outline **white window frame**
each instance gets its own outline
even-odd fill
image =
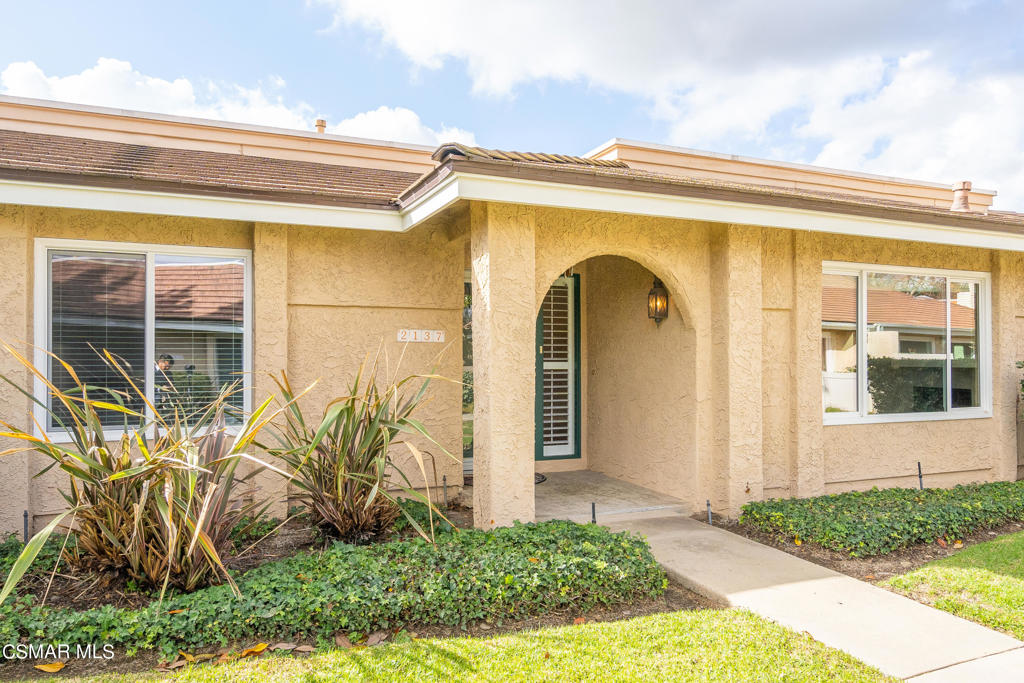
[[[922,268],[888,265],[825,261],[822,266],[823,274],[858,276],[857,309],[857,384],[858,412],[829,413],[822,411],[824,425],[839,425],[991,418],[993,414],[992,359],[991,274],[984,272]],[[950,408],[941,412],[867,414],[868,399],[867,358],[867,273],[885,273],[944,277],[947,283],[946,302],[946,401]],[[952,384],[951,364],[953,359],[949,318],[949,284],[950,280],[978,283],[982,301],[978,309],[978,326],[976,339],[979,380],[980,407],[951,408]]]
[[[145,389],[148,400],[153,403],[155,384],[155,256],[170,255],[242,259],[244,266],[243,301],[243,365],[242,382],[243,410],[248,416],[252,409],[253,340],[252,251],[247,249],[215,248],[145,243],[46,238],[35,238],[34,243],[33,303],[34,364],[48,373],[51,335],[50,305],[49,254],[50,250],[133,254],[146,256],[145,313]],[[45,407],[34,404],[33,408],[36,424],[36,436],[42,436],[41,429],[49,425]],[[34,381],[34,397],[45,404],[49,397],[45,383],[38,376]],[[56,442],[66,442],[69,438],[65,431],[47,429],[46,436]],[[110,439],[119,437],[123,432],[122,428],[104,429],[104,437]],[[152,419],[151,411],[147,408],[147,418]]]

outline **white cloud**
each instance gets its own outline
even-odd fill
[[[1024,208],[1024,172],[1019,161],[1024,149],[1024,76],[1019,69],[994,67],[1004,55],[1015,55],[1013,27],[1019,25],[1023,8],[1010,4],[981,10],[968,1],[890,3],[879,0],[808,5],[801,0],[724,0],[714,3],[619,2],[615,0],[524,0],[514,3],[483,3],[476,0],[440,0],[428,3],[411,0],[309,0],[333,9],[335,25],[355,26],[378,35],[383,43],[404,54],[414,69],[439,69],[452,62],[463,64],[477,95],[511,98],[522,85],[544,81],[577,82],[601,90],[625,93],[648,100],[650,117],[666,126],[666,142],[724,152],[739,152],[944,182],[966,179],[1000,190],[997,206]]]
[[[425,125],[414,111],[406,108],[382,106],[375,110],[358,114],[335,125],[328,127],[328,131],[335,134],[386,140],[393,140],[431,145],[437,145],[447,142],[460,142],[471,145],[476,145],[474,133],[458,128],[442,126],[438,131]]]
[[[185,78],[168,80],[146,75],[133,68],[130,62],[102,57],[95,65],[75,74],[64,76],[49,76],[33,62],[15,62],[0,71],[0,92],[5,94],[169,114],[304,130],[311,130],[318,113],[313,106],[303,101],[287,103],[282,92],[286,86],[284,79],[276,75],[269,76],[266,82],[250,88],[237,84],[226,84],[205,80],[197,84]],[[463,129],[443,126],[436,130],[425,125],[416,113],[406,108],[383,106],[375,110],[355,115],[332,127],[331,132],[387,140],[431,144],[448,141],[475,143],[473,134]]]
[[[17,62],[9,64],[0,74],[0,85],[6,94],[87,104],[290,128],[309,129],[315,116],[312,106],[302,102],[290,105],[285,103],[282,95],[271,92],[283,88],[284,80],[271,76],[269,90],[262,85],[250,88],[235,84],[222,85],[207,80],[198,87],[184,77],[171,81],[146,75],[133,68],[130,62],[101,57],[94,66],[69,76],[48,76],[34,62]]]

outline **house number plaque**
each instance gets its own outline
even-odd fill
[[[397,341],[402,343],[407,342],[445,342],[445,334],[443,330],[409,329],[400,329],[397,333]]]

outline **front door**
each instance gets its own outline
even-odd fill
[[[536,401],[536,460],[572,458],[580,458],[579,431],[580,394],[579,387],[579,275],[559,277],[552,285],[544,299],[537,321]]]

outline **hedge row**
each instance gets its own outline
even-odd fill
[[[478,619],[511,620],[571,606],[583,608],[659,595],[666,586],[666,578],[643,539],[623,533],[612,533],[600,527],[556,521],[489,531],[466,530],[439,536],[435,546],[418,539],[359,547],[340,543],[323,552],[305,553],[253,569],[236,579],[243,597],[235,597],[227,586],[213,586],[135,611],[105,607],[80,612],[33,605],[30,597],[0,606],[0,644],[16,642],[20,637],[72,645],[103,642],[134,651],[157,648],[169,657],[178,650],[222,646],[234,640],[285,638],[314,638],[325,644],[337,631],[366,633],[409,623],[459,625]]]
[[[1024,521],[1024,482],[996,482],[960,486],[950,489],[876,489],[801,499],[771,500],[743,505],[740,522],[790,541],[813,542],[826,548],[859,556],[881,555],[919,543],[933,543],[940,539],[950,542],[963,538],[970,533],[1014,521]]]

